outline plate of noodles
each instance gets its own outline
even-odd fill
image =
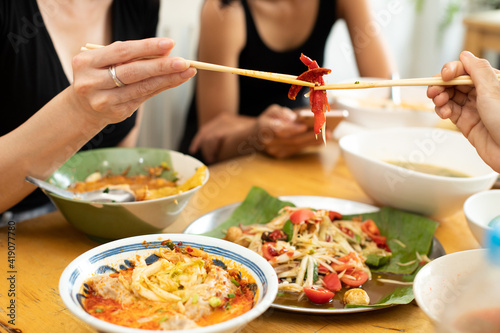
[[[362,203],[336,198],[313,196],[289,196],[273,197],[261,188],[253,187],[243,202],[222,207],[207,214],[194,221],[184,232],[190,234],[200,234],[230,240],[248,248],[262,256],[273,266],[279,279],[279,291],[272,307],[295,312],[336,314],[369,311],[400,304],[407,304],[413,300],[412,281],[419,269],[434,258],[445,255],[443,247],[433,236],[437,223],[421,216],[385,207],[381,208]],[[326,293],[333,297],[325,302],[320,296]],[[372,221],[377,224],[374,230]]]

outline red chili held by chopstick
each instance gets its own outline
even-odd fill
[[[320,85],[323,80],[322,75],[325,75],[331,73],[331,69],[321,68],[316,68],[314,69],[310,69],[298,76],[297,79],[298,80],[314,83]],[[291,100],[295,100],[299,92],[303,86],[297,85],[292,85],[289,91],[288,96]],[[311,88],[312,92],[315,90]]]
[[[311,110],[314,114],[314,130],[315,134],[319,134],[326,120],[325,117],[325,112],[330,110],[326,91],[314,90],[311,86],[309,95]],[[308,68],[308,70],[297,77],[298,80],[314,83],[317,85],[323,85],[324,81],[323,76],[331,73],[330,69],[323,68],[319,67],[318,63],[301,53],[300,59]],[[289,90],[288,95],[289,99],[295,100],[302,87],[298,85],[292,85]]]

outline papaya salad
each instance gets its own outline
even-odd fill
[[[330,302],[337,292],[343,290],[343,304],[366,305],[370,304],[370,298],[362,286],[373,277],[368,264],[387,262],[392,254],[385,237],[380,232],[374,221],[370,219],[358,219],[344,220],[341,214],[335,211],[321,209],[315,210],[307,208],[284,206],[270,222],[263,224],[232,226],[227,229],[225,239],[249,248],[263,256],[274,268],[279,279],[279,292],[298,294],[300,299],[305,295],[312,303],[321,304]]]

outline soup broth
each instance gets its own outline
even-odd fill
[[[391,164],[395,165],[411,170],[428,174],[447,177],[458,177],[462,178],[469,177],[471,176],[455,170],[433,165],[429,164],[419,163],[414,163],[402,161],[385,161]]]

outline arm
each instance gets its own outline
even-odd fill
[[[207,71],[200,71],[197,77],[197,107],[199,123],[199,132],[191,144],[190,151],[193,153],[200,149],[208,163],[216,161],[222,156],[231,157],[238,153],[223,143],[230,141],[239,141],[246,136],[250,136],[256,121],[248,117],[242,117],[238,114],[239,94],[239,84],[237,75]],[[198,57],[201,61],[234,67],[238,67],[238,57],[245,44],[245,19],[241,4],[237,1],[221,9],[219,0],[206,0],[202,8]]]
[[[469,74],[474,84],[473,86],[456,86],[452,87],[432,86],[428,88],[427,94],[433,101],[436,106],[436,112],[442,119],[450,119],[471,143],[476,149],[481,158],[496,171],[500,173],[500,133],[498,129],[500,125],[500,113],[498,109],[500,102],[500,84],[497,77],[500,71],[493,69],[487,60],[477,58],[469,52],[465,51],[460,54],[460,61],[450,62],[444,65],[441,74],[443,80],[447,81],[461,75]]]
[[[358,0],[354,1],[348,0],[338,0],[338,10],[339,16],[345,20],[348,28],[353,47],[360,76],[367,77],[390,78],[392,73],[397,71],[396,67],[390,56],[381,32],[375,35],[370,28],[372,24],[377,24],[372,17],[368,0]]]
[[[128,42],[119,42],[98,50],[84,52],[73,59],[74,81],[72,85],[56,96],[21,126],[0,138],[0,183],[2,187],[0,194],[0,212],[5,211],[28,195],[36,187],[24,181],[25,176],[29,175],[43,179],[47,177],[85,144],[89,140],[107,125],[119,122],[130,116],[146,99],[166,89],[174,87],[186,81],[196,73],[185,60],[179,58],[161,57],[130,62],[130,60],[148,56],[160,56],[169,54],[174,44],[170,39],[162,38]],[[109,65],[120,63],[116,68],[117,75],[127,85],[118,89],[107,73]]]

